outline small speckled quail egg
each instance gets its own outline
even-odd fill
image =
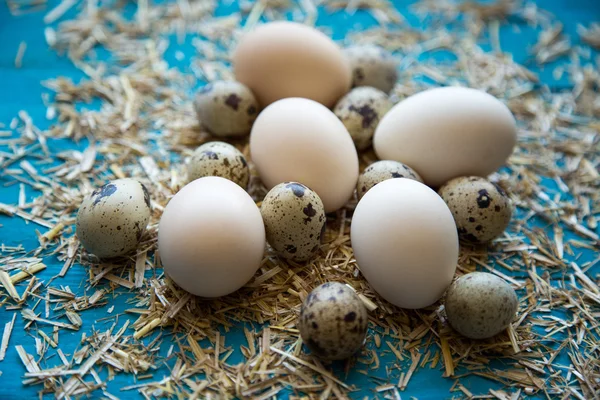
[[[488,242],[502,234],[510,222],[512,211],[510,200],[504,190],[498,185],[480,177],[460,177],[449,181],[439,189],[438,193],[446,203],[451,211],[455,220],[460,238],[468,242],[479,243]]]
[[[194,104],[197,115],[200,122],[212,135],[221,137],[226,136],[243,136],[249,133],[252,125],[258,114],[259,108],[257,101],[250,89],[238,82],[232,81],[216,81],[206,85],[200,89],[195,99]]]
[[[327,360],[339,360],[347,358],[356,353],[364,344],[368,326],[368,316],[366,308],[353,289],[348,285],[335,282],[327,282],[314,289],[305,300],[302,306],[298,324],[301,336],[304,342],[314,355]]]
[[[357,186],[357,192],[359,199],[370,189],[377,184],[388,179],[397,178],[408,178],[422,183],[423,182],[421,178],[413,169],[402,163],[390,160],[383,160],[370,164],[359,176]]]
[[[300,262],[310,259],[318,250],[325,230],[326,222],[324,207],[320,198],[315,192],[304,185],[296,182],[287,182],[276,185],[268,192],[261,205],[261,213],[265,226],[267,241],[279,255],[287,259]]]
[[[86,250],[100,258],[107,258],[123,255],[135,249],[145,230],[149,220],[151,212],[149,193],[143,184],[133,179],[119,179],[110,182],[95,190],[83,200],[77,215],[77,236]]]
[[[448,289],[445,299],[445,309],[449,322],[453,328],[466,337],[474,339],[482,339],[491,337],[501,332],[508,327],[514,317],[518,307],[518,299],[514,290],[507,282],[493,274],[481,272],[473,272],[458,278]]]
[[[353,86],[370,86],[381,90],[386,93],[390,92],[396,83],[398,75],[396,69],[397,65],[391,53],[378,46],[372,45],[359,45],[346,48],[345,53],[351,65],[353,73]]]
[[[187,166],[189,182],[190,181],[207,176],[216,176],[231,180],[243,188],[247,188],[250,176],[249,168],[246,159],[240,151],[230,144],[223,142],[208,142],[198,147],[194,152]]]
[[[376,128],[381,118],[389,111],[392,106],[391,102],[386,94],[378,89],[364,86],[356,88],[352,90],[341,99],[334,108],[334,112],[346,127],[352,138],[358,150],[363,150],[371,145],[373,136]]]

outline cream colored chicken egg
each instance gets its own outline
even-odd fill
[[[436,302],[443,294],[451,282],[457,265],[459,247],[457,233],[452,214],[444,202],[434,191],[423,184],[412,179],[400,178],[386,180],[376,185],[362,197],[355,209],[351,227],[351,242],[360,271],[374,290],[389,302],[403,308],[415,309],[428,306]]]
[[[169,202],[165,208],[159,224],[158,247],[161,261],[167,275],[184,290],[201,297],[216,297],[226,295],[237,290],[249,281],[260,266],[265,247],[265,231],[259,209],[247,192],[238,185],[227,179],[211,176],[194,180],[181,189]]]
[[[301,98],[287,98],[274,103],[261,112],[252,129],[250,140],[250,149],[251,157],[265,186],[269,189],[282,182],[300,182],[315,191],[322,200],[326,212],[334,211],[344,206],[353,194],[358,176],[358,158],[355,146],[347,130],[340,120],[326,107],[312,100]]]

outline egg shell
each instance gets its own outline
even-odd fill
[[[231,181],[220,177],[204,177],[191,182],[182,188],[167,204],[159,224],[158,245],[161,260],[165,271],[172,280],[185,290],[197,296],[208,297],[224,296],[237,290],[249,281],[261,265],[265,246],[265,231],[259,209],[247,192]]]
[[[373,144],[376,153],[379,158],[399,161],[411,166],[420,174],[426,184],[437,188],[451,179],[462,176],[487,176],[503,165],[512,152],[516,142],[516,124],[513,115],[505,105],[494,97],[482,91],[460,87],[446,87],[427,90],[407,98],[396,105],[386,114],[379,124],[374,135]]]
[[[278,100],[290,97],[301,97],[311,99],[330,107],[351,88],[351,72],[349,64],[342,51],[328,36],[311,27],[293,22],[281,21],[264,24],[243,36],[233,55],[234,74],[237,80],[247,85],[255,94],[261,106],[265,107]]]
[[[269,189],[282,182],[300,182],[315,191],[323,202],[326,212],[331,212],[343,207],[353,193],[358,176],[358,156],[350,135],[338,118],[328,109],[315,101],[299,98],[291,98],[277,101],[265,109],[258,117],[252,129],[250,140],[250,148],[252,159],[265,185]]]
[[[296,182],[285,182],[277,185],[268,192],[261,205],[261,214],[265,225],[266,237],[268,242],[280,256],[293,261],[300,262],[310,259],[319,249],[326,226],[326,218],[323,203],[316,193],[304,185]]]
[[[482,243],[487,242],[501,235],[509,224],[512,214],[511,202],[504,190],[498,185],[480,177],[460,177],[450,181],[440,188],[438,192],[448,206],[452,213],[456,224],[459,236],[463,240],[474,243]]]
[[[357,205],[353,216],[351,228],[351,243],[361,272],[375,291],[391,303],[403,308],[416,309],[431,305],[441,297],[451,282],[457,265],[459,246],[456,228],[450,211],[441,198],[432,190],[423,184],[412,179],[400,178],[386,180],[376,185],[364,195]]]
[[[513,319],[518,308],[518,298],[513,288],[504,280],[490,273],[478,272],[473,272],[458,278],[450,287],[445,298],[445,309],[448,320],[452,327],[464,336],[473,339],[483,339],[491,337],[505,330]]]
[[[249,133],[252,125],[258,114],[259,110],[259,106],[257,101],[250,89],[241,83],[233,81],[216,81],[206,85],[200,89],[195,98],[194,105],[200,123],[214,136],[220,137],[229,136],[243,136]]]
[[[382,117],[389,111],[392,106],[391,102],[385,93],[377,89],[370,87],[360,87],[352,90],[341,99],[334,108],[334,112],[346,127],[352,138],[358,150],[364,150],[370,146],[377,125]]]
[[[350,63],[353,79],[352,83],[354,87],[365,86],[370,86],[378,89],[386,93],[390,92],[396,83],[398,77],[397,70],[397,63],[391,53],[378,46],[372,45],[358,45],[347,48],[344,52]]]
[[[312,290],[303,303],[298,323],[301,337],[313,354],[326,360],[339,360],[348,358],[357,352],[364,344],[368,326],[368,315],[365,306],[352,288],[345,284],[334,282],[327,282]]]
[[[357,193],[360,200],[367,191],[377,184],[389,179],[402,178],[412,179],[422,183],[422,180],[418,174],[411,168],[406,165],[396,161],[388,160],[383,160],[370,164],[359,176],[357,186]]]
[[[245,158],[241,152],[233,146],[224,142],[208,142],[198,147],[194,152],[187,166],[188,172],[188,178],[190,181],[207,176],[218,176],[230,180],[234,182],[244,189],[248,186],[250,175],[249,167]]]
[[[150,197],[146,188],[137,180],[127,178],[112,181],[95,190],[89,195],[85,197],[78,211],[76,230],[78,238],[87,251],[101,258],[109,258],[123,255],[128,253],[136,248],[145,230],[151,215]]]

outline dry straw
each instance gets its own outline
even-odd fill
[[[180,289],[164,276],[156,249],[157,223],[167,202],[186,182],[182,162],[198,145],[211,139],[199,126],[191,106],[191,89],[197,79],[230,78],[229,51],[241,34],[262,20],[279,19],[290,8],[294,19],[314,25],[318,3],[311,0],[242,2],[240,13],[213,18],[216,1],[180,1],[158,5],[142,0],[132,20],[126,20],[119,7],[65,0],[44,15],[49,24],[77,7],[77,17],[45,30],[48,45],[68,56],[87,78],[76,84],[61,76],[43,83],[56,94],[47,104],[47,117],[59,119],[49,130],[39,130],[25,110],[0,134],[0,166],[6,185],[19,185],[19,202],[0,205],[1,213],[31,222],[40,232],[37,250],[1,245],[0,304],[11,317],[4,327],[0,349],[0,361],[9,346],[14,346],[27,371],[22,382],[63,399],[96,392],[114,400],[120,393],[109,393],[98,372],[137,374],[136,384],[120,389],[138,391],[145,397],[270,399],[285,390],[312,398],[347,398],[355,388],[303,351],[296,324],[301,302],[314,287],[326,281],[344,281],[356,289],[370,311],[369,346],[345,366],[372,378],[376,396],[397,399],[420,369],[438,369],[455,382],[448,397],[515,399],[533,393],[546,397],[590,399],[600,397],[599,278],[588,273],[600,260],[579,261],[581,250],[598,255],[599,176],[600,74],[592,65],[591,52],[564,34],[558,19],[529,2],[499,1],[485,5],[427,0],[418,1],[411,10],[429,26],[424,30],[411,28],[387,0],[324,1],[327,10],[368,11],[380,24],[364,32],[349,33],[347,43],[376,43],[399,55],[401,75],[392,96],[396,101],[431,86],[460,84],[486,90],[507,104],[519,121],[519,145],[504,170],[491,177],[509,192],[519,210],[506,233],[489,247],[464,247],[460,255],[458,275],[477,269],[492,272],[508,280],[520,295],[520,308],[508,331],[484,342],[462,339],[447,324],[442,305],[416,311],[399,310],[377,296],[361,276],[350,246],[349,228],[356,199],[328,219],[328,229],[318,257],[305,265],[288,264],[268,251],[257,274],[247,286],[232,295],[209,301],[198,299]],[[75,214],[83,197],[108,179],[136,177],[152,191],[152,219],[135,255],[103,263],[84,251],[74,234]],[[531,62],[542,64],[564,55],[571,61],[554,74],[567,76],[575,83],[570,90],[552,91],[541,85],[535,73],[503,51],[498,26],[516,22],[542,28],[537,43],[531,45]],[[109,306],[115,301],[112,291],[121,287],[131,292],[127,314],[137,320],[114,325],[107,331],[86,330],[74,355],[61,351],[60,330],[81,330],[88,309]],[[187,74],[168,66],[163,58],[169,44],[162,34],[175,33],[179,40],[192,33],[195,50]],[[237,365],[227,361],[234,350],[217,328],[225,331],[241,321],[256,323],[244,329],[246,343],[239,348],[245,360]],[[500,383],[504,387],[475,397],[461,381],[474,374]],[[50,153],[47,143],[49,138],[89,139],[87,150]],[[25,327],[35,342],[36,356],[12,340],[16,314],[25,319]],[[77,295],[61,281],[71,268],[86,268],[86,295]],[[44,269],[43,258],[55,254],[63,264],[52,279],[41,281],[35,276]],[[8,0],[10,11],[16,15],[40,9],[46,2]],[[578,28],[582,41],[598,48],[598,25]],[[258,203],[266,192],[254,170],[249,191]],[[437,62],[425,56],[433,50],[447,50],[455,55],[452,61]],[[99,111],[82,110],[75,104],[100,99]],[[96,59],[96,48],[104,47],[113,55],[110,63]],[[173,365],[169,375],[153,374],[165,361]],[[390,378],[382,380],[373,375],[373,368],[384,369]],[[373,152],[361,155],[363,166],[375,160]],[[485,53],[479,45],[488,37],[493,51]],[[246,140],[233,143],[248,156]],[[384,353],[394,357],[391,364],[379,360]],[[26,200],[34,190],[42,193],[33,200]],[[9,128],[19,130],[19,137],[11,138]],[[170,349],[165,357],[158,354],[159,347]],[[40,330],[44,326],[54,329],[51,335]],[[502,358],[502,369],[491,361]],[[105,319],[118,321],[118,314]],[[568,358],[558,363],[560,353]]]

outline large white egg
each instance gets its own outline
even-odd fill
[[[443,294],[452,281],[458,260],[459,244],[456,228],[452,214],[442,199],[433,190],[421,183],[410,179],[400,178],[383,181],[376,185],[363,196],[356,208],[353,216],[351,228],[351,239],[353,250],[361,272],[375,291],[391,303],[403,308],[416,309],[428,306],[436,302]]]
[[[229,180],[218,177],[204,177],[191,182],[180,190],[170,201],[164,211],[159,224],[158,245],[163,266],[167,274],[181,287],[192,294],[204,297],[218,297],[234,292],[248,282],[259,268],[262,260],[265,246],[265,231],[260,211],[250,196],[241,187]]]
[[[265,185],[270,189],[279,183],[291,181],[302,183],[317,193],[322,200],[326,212],[334,211],[342,207],[352,195],[358,178],[358,156],[352,139],[344,125],[329,109],[317,102],[302,98],[287,98],[273,103],[261,112],[253,126],[250,138],[250,146],[251,156]]]
[[[429,186],[438,187],[451,179],[461,176],[487,176],[503,165],[512,152],[516,142],[516,124],[513,115],[505,105],[494,97],[482,91],[461,87],[446,87],[427,90],[407,98],[399,103],[386,114],[377,127],[374,137],[374,149],[380,159],[400,161],[414,168]]]
[[[350,90],[352,75],[350,64],[338,45],[325,34],[310,26],[288,21],[278,21],[264,24],[245,34],[241,39],[232,56],[232,61],[236,79],[250,88],[263,108],[282,98],[297,97],[309,98],[330,107],[334,106],[338,99]]]

